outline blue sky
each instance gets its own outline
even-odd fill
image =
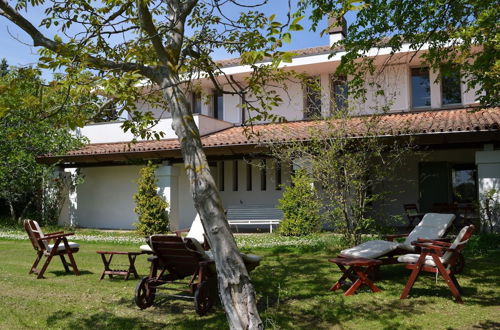
[[[30,38],[21,30],[15,26],[6,19],[0,16],[0,58],[6,58],[10,65],[19,66],[31,65],[37,63],[37,48],[33,47]],[[297,49],[324,45],[328,45],[328,36],[320,37],[319,32],[313,32],[309,31],[309,22],[305,19],[301,22],[305,30],[294,33],[292,43],[284,47],[285,50]],[[269,15],[276,13],[279,19],[286,11],[285,0],[270,0],[263,11]],[[37,26],[43,17],[43,8],[37,7],[29,10],[29,12],[21,12]],[[221,59],[229,57],[222,52],[218,52],[214,54],[214,59]],[[48,30],[40,29],[49,36],[59,33],[54,29]],[[326,18],[320,26],[321,27],[326,26]],[[348,22],[352,20],[347,17]],[[230,9],[234,14],[238,14]],[[45,76],[50,75],[46,72]]]

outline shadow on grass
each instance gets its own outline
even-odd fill
[[[46,275],[47,273],[55,275],[57,277],[64,276],[68,276],[72,275],[75,276],[75,275],[72,271],[68,272],[61,270],[55,270],[53,271],[48,271],[47,270]],[[96,273],[86,270],[78,270],[80,271],[80,275],[92,275]]]
[[[106,329],[164,329],[165,324],[150,321],[142,317],[127,317],[114,315],[113,313],[107,312],[100,312],[87,315],[78,313],[58,311],[54,313],[47,318],[47,324],[53,326],[63,325],[66,329]]]

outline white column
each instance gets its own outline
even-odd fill
[[[484,151],[476,151],[476,161],[478,172],[478,180],[479,198],[481,206],[480,212],[482,217],[486,216],[483,202],[486,194],[491,191],[494,192],[493,197],[493,204],[496,204],[497,209],[493,211],[493,222],[496,227],[500,226],[500,150],[494,150],[493,145],[489,144],[484,146]]]
[[[169,204],[168,208],[170,225],[171,230],[179,229],[179,198],[179,190],[178,183],[179,169],[173,166],[169,162],[165,162],[160,165],[156,171],[156,174],[158,178],[158,185],[159,189],[158,194],[164,198]]]
[[[65,181],[65,186],[69,188],[64,195],[68,194],[67,195],[67,199],[64,203],[61,213],[59,217],[59,223],[63,225],[74,226],[78,225],[77,209],[78,211],[78,200],[77,187],[72,183],[77,174],[77,168],[65,168],[63,180]]]

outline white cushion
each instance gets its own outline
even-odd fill
[[[145,245],[141,245],[139,249],[143,252],[148,252],[146,253],[153,252],[151,248],[148,244],[143,244]]]
[[[79,244],[77,243],[72,242],[68,242],[70,249],[74,249],[79,248]],[[65,246],[63,242],[61,241],[58,246],[58,251],[65,250]],[[54,244],[49,244],[48,247],[48,251],[50,252],[54,246]]]
[[[415,227],[406,239],[401,245],[401,247],[410,251],[414,251],[415,247],[410,244],[419,238],[430,239],[438,239],[444,236],[446,231],[453,221],[456,215],[452,214],[428,213],[427,212],[419,224]]]
[[[200,244],[204,244],[205,240],[205,235],[204,237],[205,232],[200,218],[199,214],[197,214],[186,237],[196,239]]]
[[[398,257],[398,262],[403,263],[409,263],[416,264],[420,256],[419,254],[406,254]],[[461,230],[452,244],[451,243],[450,249],[456,249],[459,244],[463,244],[466,242],[462,242],[463,237],[468,229],[468,225]],[[450,251],[448,251],[443,254],[443,256],[439,258],[443,264],[447,264],[449,260],[454,253]],[[436,265],[431,255],[427,255],[424,263],[425,265],[435,267]]]
[[[371,259],[380,257],[398,248],[400,245],[400,243],[381,240],[371,240],[373,241],[368,241],[352,248],[347,249],[341,251],[341,255],[351,257],[358,257]]]
[[[401,263],[413,264],[417,263],[418,260],[420,256],[420,254],[407,254],[405,255],[399,256],[397,260]],[[424,264],[428,266],[435,267],[436,265],[432,257],[433,256],[427,255]],[[441,263],[444,260],[440,257]]]

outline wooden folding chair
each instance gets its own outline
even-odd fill
[[[415,222],[417,224],[421,221],[424,215],[420,213],[416,204],[404,204],[403,206],[406,216],[408,220],[408,227],[406,228],[410,229],[414,227],[413,223]]]
[[[421,251],[420,255],[416,254],[409,254],[398,257],[398,262],[407,263],[406,268],[412,270],[412,272],[402,293],[400,299],[405,299],[408,295],[421,271],[429,272],[437,274],[438,273],[444,278],[449,288],[457,303],[463,303],[461,296],[461,288],[455,276],[457,269],[463,267],[463,259],[462,252],[465,245],[475,230],[474,224],[466,227],[462,228],[454,242],[450,243],[439,241],[420,239],[413,243],[416,247],[420,247]]]
[[[73,253],[79,252],[79,244],[67,241],[67,236],[74,235],[74,233],[55,232],[45,235],[36,221],[32,220],[24,220],[24,227],[27,232],[34,249],[37,251],[37,256],[34,263],[30,269],[29,274],[34,273],[38,275],[37,278],[39,279],[43,278],[43,275],[54,256],[59,256],[66,272],[70,272],[70,266],[77,277],[80,274],[73,256]],[[36,268],[44,255],[46,260],[40,271]],[[68,255],[70,261],[69,265],[64,256]],[[49,244],[52,239],[53,244]]]

